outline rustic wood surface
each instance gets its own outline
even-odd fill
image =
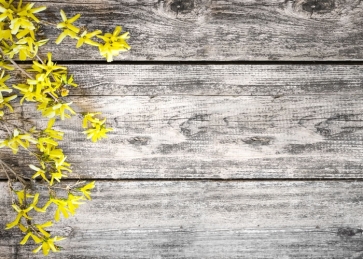
[[[55,24],[60,21],[59,8],[64,9],[69,16],[81,13],[80,25],[86,25],[90,30],[99,29],[111,32],[116,25],[123,25],[125,30],[130,32],[132,50],[116,60],[275,60],[363,60],[363,39],[361,35],[363,9],[363,3],[359,0],[262,0],[248,0],[244,1],[236,0],[222,1],[200,0],[125,0],[121,1],[109,0],[76,0],[72,1],[51,1],[34,1],[49,7],[42,17]],[[63,49],[59,50],[54,43],[59,31],[47,27],[43,30],[51,42],[42,52],[53,51],[55,58],[59,60],[103,60],[95,48],[82,47],[78,51],[74,48],[75,42],[71,40],[64,40]]]
[[[69,69],[74,73],[80,86],[72,91],[75,99],[74,105],[79,112],[101,110],[108,118],[115,131],[109,134],[109,139],[95,144],[86,141],[81,131],[79,117],[59,124],[60,128],[68,134],[69,140],[62,144],[74,166],[75,171],[84,177],[97,178],[174,178],[349,178],[362,177],[363,162],[361,158],[363,133],[362,128],[363,101],[360,92],[363,75],[362,66],[331,65],[120,65],[70,65]],[[12,115],[14,120],[23,114],[30,125],[42,126],[40,114],[29,104],[17,108],[17,113]],[[28,159],[16,161],[15,166],[27,169]],[[2,148],[1,152],[5,157],[8,152]],[[14,161],[13,156],[6,156]]]
[[[340,181],[327,182],[295,181],[246,182],[240,181],[166,181],[98,181],[93,195],[94,199],[81,207],[77,216],[62,221],[52,229],[53,233],[65,235],[69,238],[61,243],[67,249],[60,254],[51,255],[47,258],[87,259],[122,258],[289,258],[361,258],[363,254],[361,205],[363,183]],[[11,232],[0,230],[0,258],[43,258],[39,255],[29,256],[32,245],[18,245],[20,234],[16,231]],[[0,221],[14,219],[14,213],[7,210],[0,210]],[[9,199],[5,183],[0,183],[0,196]],[[1,199],[0,206],[5,207],[10,204],[7,199]]]
[[[74,48],[75,41],[66,39],[61,50],[53,43],[60,31],[44,26],[44,34],[52,40],[41,51],[41,56],[52,50],[54,59],[68,66],[79,84],[70,97],[77,112],[102,111],[114,129],[107,139],[96,144],[84,140],[79,117],[57,124],[69,137],[62,145],[75,172],[85,180],[97,179],[92,200],[81,207],[77,216],[54,225],[52,232],[68,237],[62,244],[65,250],[48,258],[75,259],[154,258],[282,258],[363,258],[362,200],[363,194],[363,94],[362,90],[363,76],[363,35],[362,30],[363,3],[359,0],[275,0],[271,1],[147,0],[76,0],[72,1],[35,1],[39,5],[47,5],[48,9],[40,16],[55,24],[60,20],[59,9],[64,9],[69,16],[82,12],[81,25],[110,32],[118,24],[131,34],[130,43],[132,50],[116,58],[116,63],[106,63],[94,47]],[[20,246],[21,234],[16,230],[4,231],[5,224],[14,218],[4,174],[0,173],[0,259],[44,258],[31,253],[33,245]],[[20,116],[24,116],[23,127],[44,125],[44,121],[30,104],[15,107],[15,113],[8,116],[16,125]],[[5,149],[0,149],[0,157],[21,172],[28,170],[29,156],[22,150],[20,160]],[[14,73],[15,78],[20,79],[21,75]]]

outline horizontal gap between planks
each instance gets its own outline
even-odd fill
[[[143,65],[363,65],[363,61],[329,61],[284,61],[286,60],[278,61],[116,61],[110,62],[94,60],[79,60],[61,61],[53,60],[59,64],[80,65]],[[32,64],[32,61],[15,61],[19,64]]]
[[[210,182],[330,182],[334,181],[347,182],[363,182],[363,178],[232,178],[228,179],[214,178],[123,178],[125,179],[117,178],[93,178],[75,179],[77,178],[72,179],[68,178],[68,179],[63,178],[62,181],[65,182],[71,182],[79,180],[84,181],[97,181],[120,182],[133,182],[137,181],[142,182],[152,182],[156,181],[169,182],[191,182],[195,181]],[[7,182],[7,179],[0,179],[0,182]]]

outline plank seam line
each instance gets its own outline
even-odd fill
[[[363,65],[363,61],[357,60],[339,60],[317,61],[290,61],[286,60],[276,61],[255,61],[257,60],[249,61],[187,61],[162,61],[158,60],[154,61],[127,61],[117,60],[110,63],[105,61],[93,60],[67,60],[69,61],[61,60],[55,60],[56,64],[81,65]],[[19,64],[28,65],[33,64],[32,61],[15,61]]]
[[[195,181],[210,182],[331,182],[335,181],[348,182],[363,182],[363,178],[232,178],[228,179],[214,178],[126,178],[122,179],[108,178],[110,179],[104,178],[85,178],[81,179],[85,181],[116,182],[129,182],[134,181],[145,182],[150,181],[154,182],[158,181],[163,182],[191,182]],[[62,179],[63,182],[72,182],[78,180],[78,178],[70,178],[66,179]],[[0,182],[7,182],[7,179],[2,178],[4,179],[0,179]]]

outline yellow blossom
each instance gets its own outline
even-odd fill
[[[82,33],[78,39],[78,41],[76,47],[77,48],[81,47],[84,43],[94,46],[100,46],[100,43],[96,42],[90,39],[97,35],[101,34],[103,32],[100,30],[96,30],[96,31],[88,33],[85,31]]]
[[[55,181],[60,182],[60,179],[62,179],[62,177],[66,177],[67,176],[59,172],[51,172],[53,173],[49,173],[51,174],[51,178],[50,185],[52,186],[54,184],[54,180],[57,180]]]
[[[7,18],[10,18],[8,19],[13,20],[13,14],[14,12],[10,9],[8,8],[10,7],[6,8],[0,5],[0,13],[3,13],[0,16],[0,21],[2,21]]]
[[[36,22],[38,23],[40,22],[38,18],[34,16],[34,13],[37,13],[42,11],[46,9],[46,7],[44,6],[39,7],[35,8],[32,9],[32,8],[34,5],[34,3],[28,3],[23,9],[22,11],[17,13],[20,16],[24,16],[32,19]]]
[[[113,56],[115,56],[119,55],[119,52],[128,50],[131,48],[126,41],[129,37],[129,33],[127,32],[121,35],[118,34],[122,31],[122,30],[121,26],[117,26],[114,31],[113,34],[109,33],[104,34],[106,35],[101,36],[97,35],[98,38],[102,39],[105,43],[100,45],[99,48],[100,54],[107,59],[107,63],[113,61]]]
[[[65,29],[58,37],[56,41],[55,42],[56,44],[60,44],[62,42],[64,38],[68,36],[75,39],[78,37],[76,32],[73,31],[69,29]]]
[[[0,22],[0,40],[2,40],[3,39],[12,41],[13,40],[12,37],[11,30],[5,28],[6,23],[2,22]]]
[[[104,125],[96,124],[94,128],[91,128],[83,132],[83,133],[87,135],[87,139],[91,139],[92,142],[96,142],[101,139],[107,137],[106,133],[107,133],[114,130],[111,128],[106,128]]]
[[[14,227],[20,223],[21,218],[31,219],[31,217],[29,217],[27,213],[33,209],[35,209],[38,211],[43,212],[45,211],[39,208],[35,206],[37,205],[39,194],[38,192],[34,197],[33,201],[27,208],[23,208],[23,209],[18,206],[14,204],[12,206],[17,213],[18,211],[18,213],[15,220],[13,222],[9,223],[6,225],[6,229],[9,229]]]
[[[26,197],[25,196],[25,190],[23,189],[24,190],[15,191],[16,195],[17,195],[18,199],[20,205],[23,205],[25,198],[31,198],[34,197],[34,196],[28,193],[26,193]]]
[[[35,166],[30,164],[29,167],[37,172],[31,177],[34,179],[39,176],[41,176],[45,181],[49,182],[49,181],[46,176],[45,174],[47,173],[43,170]]]
[[[54,246],[54,242],[60,241],[66,238],[61,237],[58,237],[56,236],[53,238],[47,238],[43,239],[42,244],[37,248],[33,250],[33,253],[37,253],[38,252],[42,249],[44,255],[48,255],[50,250],[51,250],[54,252],[58,252],[59,250],[59,249],[55,244]]]
[[[68,194],[67,203],[68,209],[71,214],[74,215],[76,210],[79,206],[80,204],[84,204],[83,203],[79,201],[84,199],[84,197],[82,196],[78,196],[74,195],[71,193]]]
[[[18,17],[20,18],[12,19],[11,20],[10,29],[12,34],[17,34],[20,28],[32,30],[36,29],[35,28],[34,24],[26,18],[22,17]]]
[[[6,146],[13,150],[12,151],[15,155],[18,151],[20,145],[21,146],[25,149],[27,149],[29,146],[29,142],[36,144],[37,142],[31,135],[27,133],[21,134],[20,133],[17,129],[15,129],[12,137],[1,142],[0,143],[0,148]]]
[[[85,114],[83,118],[82,125],[83,128],[87,128],[88,126],[88,122],[92,123],[96,123],[102,124],[105,122],[101,123],[100,122],[100,120],[96,118],[93,117],[96,115],[102,114],[99,112],[95,112],[97,113],[89,113]]]
[[[58,70],[65,70],[68,68],[61,66],[57,66],[52,60],[52,53],[48,53],[47,55],[48,59],[45,63],[44,65],[39,63],[36,61],[33,62],[33,69],[38,71],[45,72],[45,74],[44,76],[46,77],[51,73]],[[42,70],[37,70],[37,68],[39,68]]]
[[[5,98],[3,98],[2,102],[0,99],[0,109],[1,109],[5,106],[7,106],[9,110],[13,112],[13,107],[8,103],[13,100],[17,97],[17,95],[13,95]],[[1,143],[0,146],[1,148]]]
[[[57,207],[54,217],[55,220],[58,221],[60,220],[60,213],[62,213],[65,218],[68,218],[69,216],[69,211],[67,207],[67,201],[64,199],[60,199],[52,197],[48,201],[43,208],[43,210],[47,209],[51,204],[55,204]]]
[[[63,22],[57,24],[57,28],[67,28],[72,31],[76,33],[79,33],[80,29],[73,25],[72,23],[73,23],[78,19],[79,19],[81,15],[79,14],[76,15],[69,19],[68,20],[63,10],[60,11],[60,12]]]
[[[42,241],[39,237],[35,235],[31,232],[28,232],[26,236],[25,234],[25,237],[21,240],[20,244],[22,245],[26,244],[26,243],[30,236],[31,238],[32,236],[32,240],[33,239],[35,243],[40,243]]]
[[[5,84],[5,80],[6,82],[10,77],[10,75],[6,75],[4,78],[5,71],[3,70],[0,76],[0,104],[3,100],[3,97],[2,92],[12,93],[12,89],[8,88]]]
[[[42,233],[45,237],[49,237],[50,235],[51,234],[43,229],[49,227],[50,227],[54,224],[50,221],[48,221],[42,224],[35,224],[35,226],[41,234]]]
[[[95,181],[93,181],[84,186],[80,188],[77,189],[81,192],[82,192],[87,199],[91,200],[90,194],[90,190],[94,188],[95,186]]]

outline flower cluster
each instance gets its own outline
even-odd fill
[[[15,7],[12,0],[7,1],[3,0],[0,6],[0,40],[2,44],[2,48],[5,54],[12,58],[16,55],[19,55],[19,60],[25,60],[28,58],[34,58],[40,46],[44,45],[49,40],[36,40],[35,34],[38,28],[36,24],[40,22],[38,18],[34,14],[42,11],[46,9],[44,6],[33,8],[34,3],[23,4],[21,0]],[[5,66],[0,64],[0,67],[7,69]]]
[[[42,249],[44,255],[48,255],[50,251],[56,252],[60,251],[61,247],[54,244],[54,242],[63,240],[65,238],[56,236],[52,238],[50,232],[44,229],[53,226],[53,221],[48,221],[44,223],[34,223],[32,216],[35,212],[42,213],[46,213],[47,209],[52,205],[56,207],[54,218],[55,221],[59,221],[61,213],[66,219],[70,215],[74,215],[82,200],[90,199],[90,189],[94,188],[94,181],[81,187],[75,188],[75,186],[71,187],[68,187],[68,194],[67,198],[57,197],[52,191],[49,198],[43,207],[38,207],[39,193],[33,195],[29,193],[26,187],[19,190],[12,189],[12,192],[18,197],[12,206],[17,215],[14,220],[6,225],[6,229],[17,227],[25,234],[24,238],[19,242],[22,245],[26,244],[30,236],[36,244],[41,244],[32,252],[36,253]]]
[[[47,43],[47,39],[38,40],[41,21],[34,15],[46,9],[44,6],[34,8],[34,3],[25,4],[20,0],[15,5],[14,0],[0,0],[0,129],[8,133],[6,137],[0,141],[0,148],[6,148],[14,154],[18,154],[22,148],[30,154],[34,161],[29,164],[29,170],[25,172],[17,172],[10,166],[0,159],[0,169],[8,176],[9,190],[12,195],[12,207],[16,214],[15,219],[6,225],[6,229],[17,227],[25,235],[20,244],[24,245],[30,239],[39,245],[33,252],[43,251],[46,256],[50,251],[57,252],[62,248],[54,243],[60,241],[64,237],[52,236],[47,229],[62,217],[66,218],[75,214],[80,204],[91,199],[91,191],[95,186],[95,182],[85,182],[79,181],[72,185],[64,185],[62,179],[74,173],[60,144],[64,137],[64,132],[55,128],[56,121],[70,118],[78,113],[71,107],[72,102],[68,100],[71,89],[78,86],[73,77],[69,74],[66,66],[58,65],[52,60],[52,53],[48,53],[45,60],[38,56],[38,51],[41,46]],[[90,32],[85,28],[79,28],[72,24],[80,17],[80,13],[69,19],[61,9],[62,22],[54,26],[62,30],[56,42],[58,44],[67,36],[77,40],[77,49],[84,44],[98,47],[101,55],[110,61],[122,51],[130,49],[126,41],[129,37],[128,33],[121,34],[121,27],[117,26],[113,33],[103,33],[99,30]],[[14,112],[13,103],[19,97],[20,106],[25,102],[34,103],[43,117],[47,119],[46,127],[20,127],[9,122],[6,115],[10,112]],[[105,137],[113,129],[106,126],[106,119],[102,119],[99,112],[84,114],[82,125],[88,138],[94,143]],[[10,78],[8,71],[18,69],[27,79],[9,86],[7,82]],[[43,214],[53,207],[54,215],[52,221],[36,220],[37,213]],[[16,63],[14,59],[27,60],[32,60],[32,68],[24,69]],[[47,190],[48,195],[44,195],[45,191],[37,191],[42,188]],[[31,177],[26,177],[27,173],[31,173]]]
[[[60,44],[64,38],[69,37],[77,40],[76,48],[78,48],[85,44],[98,47],[101,55],[107,59],[107,63],[113,61],[113,57],[119,55],[119,53],[130,50],[130,46],[126,41],[130,37],[128,31],[120,35],[122,30],[121,26],[117,26],[112,34],[110,33],[106,33],[102,35],[102,30],[97,30],[90,32],[87,31],[87,29],[77,27],[73,23],[79,19],[81,15],[78,14],[69,19],[67,17],[63,10],[60,11],[63,22],[57,24],[57,28],[62,29],[62,32],[57,39],[55,43]],[[94,36],[103,41],[104,42],[99,42],[94,40]]]
[[[106,133],[111,131],[114,129],[110,128],[106,128],[105,124],[106,120],[106,119],[101,120],[97,118],[94,117],[95,115],[100,114],[99,112],[97,113],[88,113],[84,116],[82,126],[84,129],[88,129],[83,133],[87,135],[87,139],[91,139],[93,141],[91,142],[96,142],[101,139],[106,137]]]

